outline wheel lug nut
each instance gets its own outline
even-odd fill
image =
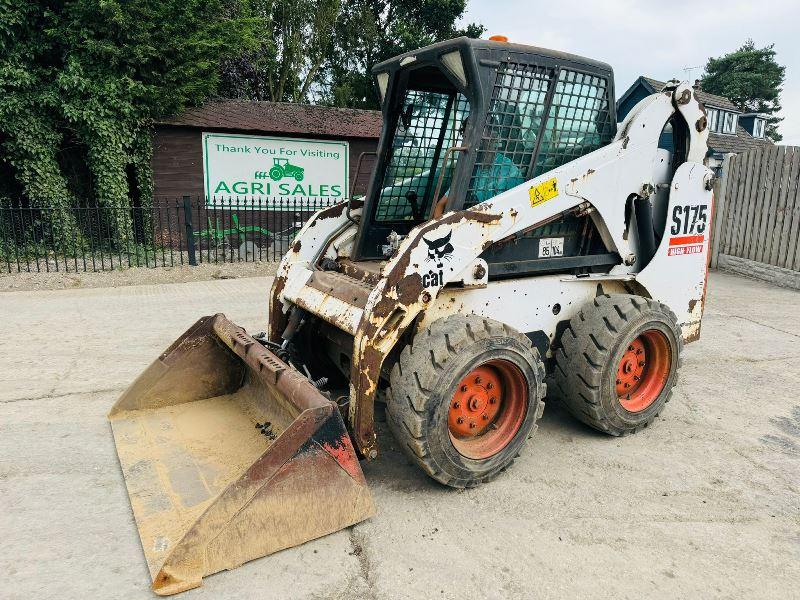
[[[621,380],[619,379],[617,379],[616,382],[617,385],[621,384]]]
[[[476,427],[476,424],[474,422],[470,422],[469,428],[470,427],[472,429]]]
[[[458,409],[460,408],[460,402],[456,401],[453,405],[453,408]]]
[[[639,381],[640,377],[639,379],[639,376],[634,375],[634,379],[635,381]]]
[[[492,396],[489,400],[490,404],[495,404],[497,401],[496,397]]]
[[[639,361],[638,364],[638,366],[643,367],[645,364],[645,362],[643,361]]]
[[[482,417],[484,420],[488,420],[488,415],[484,414],[483,413]]]
[[[462,385],[460,389],[461,392],[467,392],[468,390],[468,389],[467,385]]]
[[[634,351],[634,348],[631,344],[628,348],[629,351]]]
[[[462,417],[458,417],[457,419],[457,423],[459,424],[463,424],[464,420]]]
[[[625,383],[624,386],[626,388],[630,387],[630,384],[629,383]]]
[[[488,382],[486,386],[486,389],[489,390],[493,389],[493,387],[494,387],[492,382]]]
[[[476,376],[475,378],[475,382],[476,384],[480,384],[482,381],[481,377],[480,376]]]

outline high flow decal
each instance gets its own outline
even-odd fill
[[[558,196],[557,180],[555,177],[550,179],[530,188],[529,191],[530,201],[531,207],[535,207],[557,196]]]
[[[705,233],[707,225],[708,215],[707,205],[677,205],[673,208],[670,232],[671,236],[669,240],[668,256],[674,256],[703,253],[705,241]]]

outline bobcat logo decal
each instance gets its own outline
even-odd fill
[[[429,240],[424,237],[422,238],[428,247],[428,252],[427,261],[435,260],[437,268],[441,269],[445,260],[449,261],[454,250],[454,248],[450,242],[452,234],[452,230],[443,237],[435,240]]]

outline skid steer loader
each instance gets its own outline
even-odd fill
[[[661,412],[675,385],[683,344],[698,339],[704,302],[714,174],[704,165],[708,133],[704,109],[689,85],[675,81],[637,105],[617,128],[611,67],[601,62],[505,41],[457,38],[396,57],[374,67],[384,120],[374,172],[366,196],[318,211],[305,225],[282,260],[271,291],[268,332],[251,335],[219,314],[202,318],[169,348],[124,392],[109,416],[155,592],[166,595],[200,585],[202,577],[357,523],[375,512],[358,460],[378,456],[373,414],[376,398],[385,401],[388,424],[401,448],[424,472],[445,485],[462,488],[488,481],[509,465],[536,429],[546,391],[585,424],[615,436],[645,428]]]

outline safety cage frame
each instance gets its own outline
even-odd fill
[[[609,64],[569,54],[525,45],[462,37],[404,54],[375,66],[372,71],[380,93],[383,123],[374,170],[368,188],[362,215],[366,222],[360,227],[355,242],[354,259],[381,259],[387,236],[393,231],[402,236],[429,217],[437,198],[431,197],[437,190],[437,185],[428,185],[416,212],[409,207],[403,218],[378,219],[379,202],[392,152],[407,90],[462,95],[468,104],[468,114],[459,147],[446,156],[448,149],[440,143],[431,166],[445,171],[449,185],[441,186],[440,197],[446,190],[448,197],[447,210],[461,210],[501,192],[503,183],[512,187],[609,143],[616,132],[613,71]],[[537,107],[539,122],[536,132],[531,136],[535,143],[530,149],[511,149],[512,159],[523,159],[514,165],[519,172],[513,181],[503,181],[503,166],[499,171],[500,185],[480,195],[475,193],[476,173],[486,162],[480,146],[497,141],[508,144],[510,140],[495,135],[497,129],[505,129],[506,134],[519,133],[519,124],[497,122],[510,116],[497,101],[518,102],[522,90],[515,79],[527,77],[531,81],[547,81],[546,92]],[[550,120],[557,89],[564,76],[573,78],[572,87],[593,84],[602,91],[602,97],[596,98],[602,109],[595,125],[596,143],[582,146],[579,151],[567,146],[554,152],[545,145],[547,129],[563,116]],[[567,113],[562,117],[583,124],[589,123],[585,107],[562,106]],[[507,85],[502,78],[509,76],[509,65],[516,71]],[[555,160],[539,163],[539,157],[547,154]],[[561,96],[581,99],[581,93]]]

